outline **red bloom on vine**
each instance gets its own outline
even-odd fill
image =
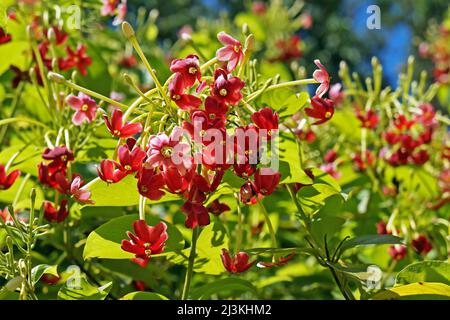
[[[182,212],[186,214],[187,218],[186,217],[185,225],[187,228],[194,229],[200,226],[205,226],[210,224],[210,219],[207,208],[201,204],[192,202],[190,201],[186,201],[181,208]]]
[[[120,165],[121,165],[119,169],[126,172],[126,173],[130,174],[137,171],[142,167],[142,163],[146,156],[146,152],[142,150],[139,146],[135,146],[131,151],[128,145],[123,145],[118,148],[118,154]]]
[[[239,195],[240,201],[245,204],[250,205],[256,204],[256,203],[260,197],[261,198],[260,193],[259,195],[252,181],[246,181],[241,187]]]
[[[251,118],[252,120],[259,129],[263,129],[267,130],[267,138],[271,140],[272,134],[273,136],[274,131],[278,130],[279,119],[279,115],[269,107],[266,107],[252,114]]]
[[[113,110],[110,121],[107,115],[103,115],[104,120],[107,127],[109,131],[113,136],[121,138],[127,138],[141,132],[143,128],[141,123],[138,122],[134,123],[123,123],[123,112],[117,108]]]
[[[208,211],[215,215],[215,216],[219,216],[221,214],[226,211],[230,211],[231,210],[230,208],[227,204],[223,203],[222,203],[217,199],[216,199],[207,207]]]
[[[181,80],[183,89],[192,87],[197,80],[201,83],[201,73],[198,56],[194,55],[189,55],[184,59],[176,59],[171,62],[170,70],[175,73],[179,73]]]
[[[224,103],[227,103],[232,105],[236,105],[242,98],[241,89],[246,85],[243,81],[237,77],[232,76],[227,74],[226,70],[220,69],[215,70],[214,78],[215,80],[212,86],[212,93],[215,98]]]
[[[425,150],[420,150],[412,155],[411,157],[412,161],[415,165],[422,165],[426,163],[430,158],[430,157],[427,151]]]
[[[65,170],[69,161],[73,161],[74,157],[73,152],[69,150],[66,146],[58,146],[52,149],[48,148],[47,148],[43,151],[42,158],[46,160],[51,160],[50,164],[49,162],[49,167],[55,170]]]
[[[138,185],[137,183],[139,193],[144,196],[151,200],[158,200],[164,195],[164,191],[160,190],[165,186],[164,178],[162,173],[156,173],[155,169],[151,168],[147,168],[145,164],[144,165],[137,175],[138,181]]]
[[[185,110],[197,109],[201,105],[202,101],[197,97],[193,95],[184,93],[185,88],[184,83],[185,81],[181,73],[176,73],[174,77],[169,84],[169,90],[170,98],[177,104],[180,109]]]
[[[228,72],[233,71],[239,63],[241,61],[242,61],[244,56],[241,42],[235,39],[226,33],[221,31],[217,36],[218,40],[225,46],[217,50],[216,54],[217,60],[224,62],[228,62],[227,67]]]
[[[226,104],[211,96],[208,96],[205,100],[205,110],[207,114],[210,121],[213,122],[220,122],[224,125],[226,120],[226,115],[228,111],[228,106],[227,108]]]
[[[406,257],[407,251],[406,247],[403,245],[393,245],[389,247],[388,252],[389,254],[392,258],[393,259],[398,261],[403,259]]]
[[[176,194],[181,194],[185,192],[188,188],[190,183],[188,175],[181,175],[177,168],[175,167],[167,167],[163,173],[164,180],[167,187],[170,192]]]
[[[11,35],[6,33],[3,28],[0,27],[0,45],[3,44],[5,44],[11,41],[12,40],[12,36]]]
[[[371,109],[369,110],[364,114],[362,112],[359,108],[356,108],[356,113],[357,117],[360,121],[363,128],[371,129],[375,129],[377,126],[379,122],[379,117],[377,113]]]
[[[91,192],[87,190],[83,189],[81,189],[82,183],[80,176],[76,176],[73,180],[70,186],[70,192],[74,199],[80,203],[85,204],[94,204],[94,201],[90,199],[91,195]]]
[[[102,160],[100,164],[100,168],[97,168],[98,176],[104,181],[108,183],[116,183],[123,179],[127,174],[127,173],[122,170],[118,169],[120,168],[120,164],[112,160],[106,159],[107,160]]]
[[[329,89],[330,85],[330,77],[327,71],[323,65],[321,64],[320,60],[317,59],[313,61],[319,69],[315,70],[313,73],[313,77],[316,81],[320,83],[320,84],[316,91],[316,95],[321,98]]]
[[[333,100],[320,98],[319,96],[314,96],[311,100],[311,104],[312,108],[305,108],[305,112],[308,116],[319,120],[315,122],[314,121],[313,125],[318,125],[326,122],[331,119],[334,113],[334,104]]]
[[[432,245],[429,241],[427,237],[423,235],[419,235],[419,236],[411,241],[412,248],[413,247],[416,251],[417,253],[421,255],[425,255],[426,254],[432,250]]]
[[[160,222],[153,227],[148,225],[145,220],[138,220],[133,223],[133,227],[135,234],[128,232],[126,233],[130,240],[122,240],[121,248],[125,251],[135,254],[135,258],[131,260],[144,268],[147,265],[151,255],[162,253],[164,251],[165,243],[168,239],[167,226],[164,222]]]
[[[50,29],[54,32],[56,45],[60,45],[64,44],[67,40],[69,35],[62,29],[57,26],[52,26]],[[48,39],[48,30],[44,30],[44,32]]]
[[[352,156],[352,160],[354,161],[354,164],[357,171],[363,171],[370,167],[374,164],[375,160],[375,156],[374,155],[371,151],[367,150],[366,149],[364,156],[360,153],[357,153]]]
[[[231,273],[241,273],[247,271],[250,267],[254,265],[256,261],[250,262],[249,261],[249,256],[247,253],[243,252],[238,252],[235,257],[231,257],[229,252],[225,249],[222,249],[221,258],[224,266],[227,271]]]
[[[45,200],[43,208],[44,210],[44,216],[47,221],[51,222],[55,222],[59,223],[65,220],[69,214],[69,211],[67,206],[68,202],[65,198],[61,201],[60,208],[57,210],[54,206],[52,202],[46,201]]]
[[[79,92],[78,96],[70,95],[67,97],[66,101],[69,106],[76,111],[72,118],[72,122],[77,126],[81,125],[85,121],[89,123],[93,121],[96,116],[96,112],[98,107],[95,101],[87,95],[81,92]]]
[[[332,149],[328,151],[327,152],[324,156],[324,160],[326,163],[330,163],[334,162],[337,158],[338,155],[336,151]]]
[[[274,172],[271,168],[263,168],[257,170],[254,177],[254,185],[256,192],[264,196],[268,196],[273,193],[278,185],[282,175],[278,172]]]
[[[87,76],[87,67],[92,64],[92,59],[86,53],[87,49],[85,45],[80,44],[75,51],[69,47],[66,48],[67,53],[68,57],[62,60],[61,59],[60,68],[63,70],[68,70],[74,67],[78,69],[83,76]]]
[[[291,254],[285,257],[281,257],[275,262],[259,262],[257,263],[257,267],[262,268],[270,268],[275,267],[282,266],[286,264],[295,257],[296,254],[294,253]]]
[[[14,170],[8,174],[7,173],[4,166],[0,163],[0,190],[6,190],[10,188],[14,183],[21,173],[20,170]]]

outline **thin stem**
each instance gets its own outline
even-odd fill
[[[303,80],[298,80],[280,83],[269,86],[265,89],[266,92],[281,88],[295,86],[311,84],[315,84],[320,83],[313,79],[301,79]],[[261,89],[257,91],[248,96],[247,102],[253,101],[255,97],[259,95],[259,93],[264,90],[262,89]]]
[[[239,201],[239,199],[236,195],[237,205],[237,213],[238,211],[237,219],[237,223],[238,223],[237,227],[236,246],[236,255],[241,249],[243,232],[242,227],[243,221],[242,216],[242,212]]]
[[[188,263],[188,268],[187,268],[183,290],[181,298],[182,300],[186,300],[188,299],[191,280],[192,279],[194,262],[195,262],[196,248],[197,240],[199,233],[199,227],[196,228],[192,230],[192,237],[191,248]]]
[[[259,200],[257,201],[265,218],[269,231],[271,237],[272,245],[273,248],[277,248],[278,247],[274,229],[269,216],[265,207],[262,202],[262,201]]]

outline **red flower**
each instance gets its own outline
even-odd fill
[[[435,121],[435,117],[436,113],[434,108],[431,104],[427,103],[419,106],[420,112],[415,118],[416,121],[419,122],[425,126],[429,126],[434,124],[436,120]]]
[[[227,249],[222,249],[221,259],[226,270],[231,273],[241,273],[247,271],[256,261],[249,263],[249,256],[248,254],[244,252],[240,252],[236,254],[236,256],[232,258],[229,253]]]
[[[169,90],[170,98],[177,104],[180,109],[185,110],[197,109],[201,105],[202,101],[197,97],[193,95],[184,93],[185,87],[184,88],[185,79],[181,73],[176,73],[174,77],[169,84]]]
[[[25,82],[31,82],[29,72],[27,71],[22,71],[17,67],[13,65],[10,65],[10,69],[15,75],[12,81],[12,88],[17,88],[20,83],[20,82],[24,81]]]
[[[116,183],[123,179],[127,174],[127,173],[119,169],[118,169],[121,165],[116,162],[115,161],[106,159],[107,160],[102,160],[100,164],[100,168],[97,168],[98,176],[104,181],[108,183]]]
[[[152,226],[148,226],[145,220],[138,220],[133,223],[133,227],[136,235],[130,232],[126,232],[131,241],[127,240],[122,240],[121,248],[125,251],[135,254],[135,258],[131,260],[142,267],[146,266],[152,254],[159,254],[163,252],[165,244],[168,238],[167,230],[167,226],[164,222],[160,222],[152,228]]]
[[[326,163],[330,163],[334,162],[337,158],[337,156],[338,156],[336,151],[331,149],[324,155],[324,160]]]
[[[233,172],[238,176],[242,178],[247,178],[253,175],[256,171],[256,164],[243,163],[241,164],[234,164],[233,167]]]
[[[176,167],[168,167],[163,173],[164,180],[167,187],[171,193],[178,194],[183,194],[188,188],[190,183],[188,175],[181,175]]]
[[[52,222],[57,222],[59,223],[65,220],[69,214],[69,211],[67,206],[68,202],[65,198],[61,202],[59,210],[57,210],[51,202],[47,201],[44,202],[44,216],[47,221]]]
[[[170,70],[175,73],[179,73],[182,83],[182,87],[183,89],[192,87],[197,80],[201,83],[201,74],[198,57],[195,55],[189,55],[184,59],[174,59],[171,63]]]
[[[418,165],[422,165],[424,164],[428,161],[430,157],[427,151],[425,150],[420,150],[411,156],[411,159],[414,164]]]
[[[256,203],[260,197],[260,196],[256,190],[254,184],[250,181],[246,181],[241,187],[239,197],[240,195],[240,201],[245,204],[250,205],[252,205]]]
[[[255,191],[265,196],[268,196],[274,192],[279,183],[281,176],[280,172],[275,172],[269,168],[263,168],[256,171],[254,179],[254,183]]]
[[[41,281],[49,285],[54,285],[58,283],[58,282],[61,278],[58,276],[51,274],[45,274],[40,278],[40,282]]]
[[[295,254],[294,252],[286,257],[281,257],[275,262],[259,262],[257,263],[257,267],[262,268],[270,268],[275,267],[282,266],[286,264],[291,260],[294,258]]]
[[[252,114],[251,118],[252,120],[259,129],[263,129],[267,130],[267,137],[269,140],[272,136],[274,130],[278,130],[279,116],[279,115],[270,108],[266,107]]]
[[[208,96],[205,101],[205,110],[207,114],[210,121],[213,122],[220,122],[225,125],[226,118],[226,114],[228,111],[228,107],[222,102],[215,98],[211,96]]]
[[[74,157],[73,152],[69,150],[66,146],[58,146],[54,148],[53,149],[47,148],[43,151],[42,158],[46,160],[51,160],[50,164],[49,162],[49,167],[57,171],[60,170],[65,170],[69,161],[73,161]]]
[[[234,77],[227,74],[225,70],[221,69],[217,69],[214,76],[215,80],[212,86],[212,93],[215,98],[224,103],[228,103],[232,105],[236,105],[242,98],[242,95],[240,91],[245,85],[243,81],[237,77]]]
[[[195,203],[190,201],[186,201],[181,208],[181,209],[187,216],[185,223],[185,226],[188,228],[195,229],[196,227],[210,225],[210,218],[207,209],[201,204]]]
[[[70,95],[66,98],[67,104],[72,107],[76,111],[72,118],[72,122],[77,126],[81,125],[84,121],[91,122],[95,119],[96,113],[98,107],[95,101],[85,94],[81,92],[79,92],[78,96]]]
[[[407,251],[406,247],[403,245],[393,245],[389,247],[388,252],[389,254],[392,258],[393,259],[398,261],[403,259],[406,257]]]
[[[320,60],[316,59],[314,62],[319,69],[315,70],[313,74],[313,78],[318,82],[320,83],[320,85],[317,89],[316,91],[316,95],[321,98],[328,90],[330,86],[330,77],[327,71],[323,65],[321,64]]]
[[[4,210],[1,210],[0,208],[0,217],[5,223],[9,223],[13,222],[13,219],[9,211],[8,207],[5,207]]]
[[[138,63],[136,58],[134,55],[130,54],[130,55],[123,56],[119,63],[122,67],[127,68],[132,68],[138,65]]]
[[[81,189],[81,180],[80,176],[76,176],[73,180],[70,186],[70,192],[74,199],[79,202],[83,204],[94,204],[94,201],[90,199],[91,193],[90,191],[83,189]]]
[[[107,127],[111,134],[116,137],[122,138],[126,138],[131,136],[142,131],[142,124],[138,122],[136,123],[128,123],[123,124],[122,113],[120,109],[117,108],[113,110],[111,117],[111,122],[108,118],[107,115],[103,115],[104,120]]]
[[[118,155],[121,167],[119,167],[122,171],[126,171],[129,175],[130,174],[137,171],[142,167],[142,163],[146,156],[146,152],[142,150],[139,146],[135,146],[131,151],[128,145],[123,145],[118,148]]]
[[[0,166],[0,190],[6,190],[10,188],[21,173],[20,170],[14,170],[8,174],[6,172],[5,168],[1,163]]]
[[[407,119],[403,114],[399,114],[394,121],[394,125],[399,131],[403,131],[408,130],[415,124],[415,121],[413,120],[407,120]]]
[[[68,57],[62,60],[59,67],[63,70],[68,70],[75,67],[78,69],[83,76],[87,76],[87,67],[92,64],[92,60],[86,53],[86,49],[87,49],[85,45],[79,44],[75,52],[69,47],[65,48],[68,54]]]
[[[65,43],[67,41],[68,37],[68,33],[64,32],[64,30],[56,26],[52,26],[51,29],[54,32],[56,45],[61,45]],[[44,32],[48,39],[48,30],[44,30]]]
[[[375,161],[375,157],[373,153],[368,150],[366,150],[364,160],[362,157],[361,153],[357,153],[352,156],[352,160],[353,160],[357,171],[362,171],[366,170],[367,167],[371,167],[374,163]]]
[[[276,47],[280,49],[281,52],[277,58],[279,60],[284,61],[288,61],[292,59],[300,58],[302,56],[301,45],[301,38],[297,35],[292,35],[294,36],[288,37],[290,38],[285,40],[283,39],[279,40],[275,43]]]
[[[305,111],[308,116],[319,120],[315,122],[314,121],[313,125],[318,125],[326,122],[331,119],[334,113],[334,102],[329,99],[323,99],[318,96],[314,96],[311,100],[311,104],[313,108],[306,108]]]
[[[217,50],[216,55],[218,60],[224,62],[228,62],[227,67],[228,72],[233,71],[239,63],[241,61],[242,61],[244,56],[241,42],[240,42],[224,32],[220,32],[217,36],[218,40],[225,46]]]
[[[3,44],[10,42],[12,40],[12,36],[10,34],[6,34],[3,28],[0,27],[0,45]]]
[[[376,224],[377,232],[378,234],[383,235],[390,234],[392,233],[387,231],[387,226],[386,222],[385,222],[381,220]]]
[[[418,254],[424,255],[426,254],[432,250],[432,245],[429,241],[427,237],[423,235],[419,235],[419,236],[411,241],[411,244]]]
[[[189,201],[194,203],[201,204],[206,200],[206,193],[210,192],[211,190],[207,180],[201,175],[196,172],[195,173],[195,169],[192,170],[193,174],[189,179],[190,181],[189,187],[189,191],[186,197]]]
[[[301,140],[305,140],[306,142],[311,144],[312,143],[316,140],[316,134],[311,130],[297,130],[295,133],[297,137]]]
[[[138,291],[146,291],[147,287],[145,282],[141,280],[133,280],[133,283],[132,281],[134,288]]]
[[[161,190],[164,186],[164,179],[162,173],[156,173],[154,168],[147,168],[145,164],[137,175],[138,181],[138,189],[140,194],[146,197],[151,200],[159,200],[163,195],[164,197],[164,192]]]
[[[227,204],[221,203],[220,203],[218,199],[216,199],[207,207],[209,212],[210,212],[216,216],[217,216],[226,211],[227,211],[231,210],[229,206]]]
[[[356,108],[356,112],[357,118],[361,121],[361,125],[363,128],[374,129],[376,128],[379,122],[379,118],[376,112],[371,109],[366,112],[366,114],[363,114],[359,108]]]

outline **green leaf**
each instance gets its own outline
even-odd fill
[[[262,94],[259,103],[262,107],[267,106],[271,108],[279,113],[280,118],[288,117],[293,115],[302,109],[305,105],[309,97],[309,96],[306,92],[302,92],[298,94],[294,93],[296,92],[290,88],[280,88],[282,89],[269,91]]]
[[[279,138],[278,154],[279,158],[279,172],[281,173],[281,177],[280,184],[294,183],[311,184],[312,181],[301,168],[300,164],[299,155],[299,150],[298,145],[292,137],[285,133],[280,133]]]
[[[359,246],[376,245],[383,244],[403,244],[402,239],[396,236],[390,235],[361,235],[363,236],[358,236],[351,239],[347,241],[342,245],[341,250],[343,252],[348,249],[353,248]]]
[[[73,288],[66,283],[59,291],[57,296],[58,300],[104,300],[109,293],[114,283],[110,282],[100,287],[93,286],[83,276],[80,280],[79,286],[77,288],[74,284]]]
[[[23,53],[29,48],[29,44],[25,41],[13,41],[8,43],[7,43],[0,46],[0,57],[2,57],[0,60],[0,75],[4,73],[4,72],[8,70],[10,65],[14,65],[22,69],[25,67],[26,57]]]
[[[34,267],[31,271],[31,275],[33,283],[36,284],[44,274],[50,274],[56,276],[58,276],[57,267],[57,265],[50,265],[42,264]]]
[[[418,282],[439,282],[450,286],[450,265],[448,262],[440,261],[424,261],[420,262],[414,263],[407,266],[397,274],[395,284],[398,285],[404,285],[413,283]]]
[[[128,239],[125,232],[129,231],[133,232],[132,223],[140,218],[135,214],[133,215],[128,215],[112,219],[90,233],[86,241],[83,254],[84,259],[94,258],[113,259],[128,259],[134,257],[134,255],[121,249],[121,241],[124,239]],[[177,228],[165,221],[164,221],[167,225],[167,232],[169,237],[166,243],[165,250],[163,254],[153,256],[153,257],[162,256],[172,251],[181,250],[184,246],[184,240]],[[155,225],[162,220],[154,216],[147,216],[146,220],[149,225]]]
[[[210,298],[215,294],[220,294],[221,298],[227,297],[229,293],[228,297],[237,292],[256,292],[256,289],[251,282],[243,279],[233,277],[219,280],[212,283],[209,283],[202,286],[194,289],[191,294],[191,298],[195,300],[202,300]]]
[[[91,193],[91,199],[95,201],[94,206],[131,206],[139,204],[139,194],[137,188],[137,180],[131,175],[129,175],[119,182],[114,184],[108,184],[99,178],[95,179],[85,186],[84,188],[89,190]],[[150,204],[155,203],[159,203],[169,201],[179,200],[179,196],[168,193],[159,200],[155,201],[148,200],[146,203]]]
[[[305,214],[309,215],[313,215],[319,212],[319,210],[325,206],[327,199],[333,196],[341,194],[334,187],[328,184],[316,183],[310,186],[305,186],[301,188],[297,194],[297,198]]]
[[[127,294],[120,299],[121,300],[168,300],[168,298],[160,294],[152,292],[146,292],[139,291],[135,292],[132,292]]]
[[[386,290],[376,294],[372,299],[377,300],[384,300],[388,299],[390,300],[394,299],[405,300],[450,300],[450,286],[442,283],[426,282],[419,282],[395,287],[389,290]]]

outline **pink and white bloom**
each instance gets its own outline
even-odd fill
[[[163,133],[151,136],[149,142],[149,148],[147,152],[148,157],[146,162],[153,167],[158,167],[162,166],[164,170],[171,167],[176,167],[181,174],[184,174],[192,165],[192,158],[190,154],[191,150],[188,144],[180,142],[183,135],[183,129],[175,126],[170,137]]]
[[[313,78],[318,82],[320,83],[320,85],[317,89],[315,94],[321,98],[329,89],[330,85],[330,77],[327,71],[323,65],[321,64],[320,60],[316,59],[314,62],[319,69],[316,69],[313,74]]]
[[[115,13],[115,11],[119,3],[119,0],[103,0],[103,5],[101,11],[101,15],[104,16],[113,16]]]
[[[228,62],[227,67],[228,72],[233,71],[239,63],[241,61],[242,61],[244,56],[241,42],[235,39],[226,33],[221,31],[217,36],[218,40],[225,46],[217,50],[216,55],[218,60],[224,62]]]
[[[77,95],[79,96],[69,95],[66,99],[66,101],[69,106],[76,111],[72,118],[72,122],[77,126],[81,125],[84,121],[91,122],[96,118],[96,112],[98,107],[95,101],[87,95],[81,92]]]
[[[125,19],[127,12],[127,0],[122,0],[120,4],[118,5],[117,10],[117,14],[112,23],[115,27],[116,26],[122,23]]]
[[[83,189],[81,189],[81,184],[82,184],[80,176],[76,176],[73,180],[70,187],[70,192],[74,199],[80,203],[85,204],[92,204],[96,203],[94,201],[90,199],[91,195],[91,192],[87,190]]]

